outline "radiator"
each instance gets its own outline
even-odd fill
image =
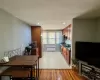
[[[49,47],[48,46],[47,51],[56,51],[56,48],[54,47]]]

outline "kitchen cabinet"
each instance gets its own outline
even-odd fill
[[[70,65],[70,60],[71,62],[70,58],[71,60],[71,51],[66,47],[62,45],[61,46],[61,52],[64,58],[69,65]]]
[[[71,24],[69,25],[62,30],[62,34],[68,37],[69,40],[71,40],[71,34],[72,36],[71,32],[72,28]]]
[[[41,26],[31,26],[31,30],[32,42],[35,41],[37,42],[37,48],[32,50],[32,54],[36,54],[37,51],[39,56],[41,58],[42,57],[42,53],[41,44],[42,46],[41,41],[41,33],[42,29]],[[37,49],[38,49],[39,50],[37,50]]]
[[[62,54],[64,57],[67,63],[70,65],[71,61],[71,39],[72,35],[71,37],[72,34],[71,29],[72,31],[72,27],[70,23],[69,25],[62,30],[62,35],[65,37],[67,37],[67,40],[65,40],[64,38],[63,43],[61,46],[61,50]],[[69,45],[69,46],[68,47],[68,45]],[[66,48],[66,46],[67,46],[67,47]]]

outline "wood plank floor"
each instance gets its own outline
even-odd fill
[[[63,70],[59,69],[61,70],[40,70],[40,79],[38,80],[86,80],[86,79],[78,75],[75,71],[71,70]]]

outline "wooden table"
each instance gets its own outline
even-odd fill
[[[33,76],[33,71],[32,71],[34,66],[36,66],[36,76],[37,80],[39,79],[39,60],[38,56],[34,55],[27,55],[23,56],[15,56],[11,58],[10,57],[10,61],[6,63],[2,64],[0,64],[0,66],[5,66],[18,67],[16,66],[21,67],[27,67],[31,69],[30,72],[30,76],[31,80],[32,80]]]

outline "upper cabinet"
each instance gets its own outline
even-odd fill
[[[72,28],[71,24],[69,25],[62,30],[62,34],[68,37],[69,40],[71,40],[71,32]]]

